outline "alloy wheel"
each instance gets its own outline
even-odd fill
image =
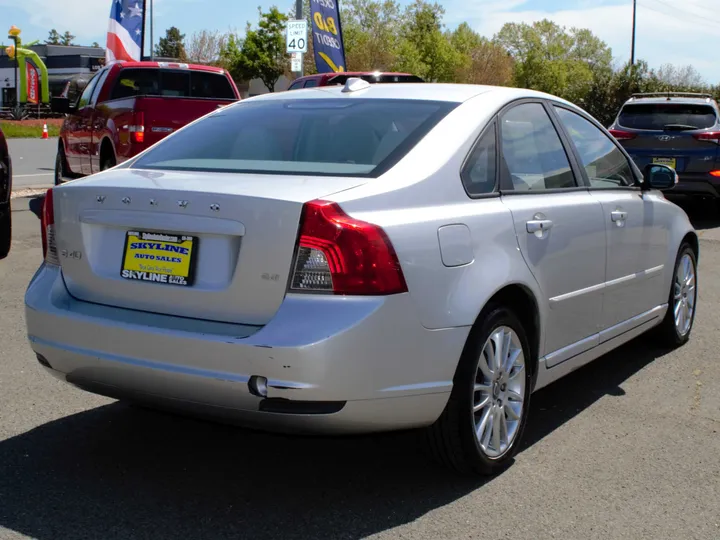
[[[690,255],[686,252],[680,259],[676,272],[674,284],[674,292],[673,296],[674,300],[674,319],[677,332],[682,337],[688,334],[692,325],[695,308],[697,294],[696,285],[696,279],[694,263]]]
[[[525,359],[520,339],[514,330],[506,326],[495,328],[488,338],[481,351],[473,391],[473,410],[476,440],[483,453],[491,459],[498,459],[509,451],[517,435],[521,424],[525,395],[526,373]]]

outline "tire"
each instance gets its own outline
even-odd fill
[[[106,153],[102,159],[100,167],[101,172],[111,168],[115,166],[116,164],[116,160],[114,155],[107,155]]]
[[[697,284],[697,255],[691,246],[687,243],[682,243],[677,255],[668,300],[668,310],[661,324],[657,327],[656,336],[663,344],[671,348],[677,348],[688,342],[692,330],[697,309],[697,297],[698,293]],[[678,299],[680,302],[681,310],[685,315],[685,323],[681,324],[676,319],[675,312]],[[683,276],[687,273],[687,263],[692,273],[692,279]],[[681,298],[675,299],[677,291]]]
[[[61,185],[63,182],[63,178],[67,176],[67,172],[65,156],[64,149],[60,147],[56,156],[55,171],[54,185],[57,186]]]
[[[6,258],[10,252],[12,239],[12,220],[11,203],[8,202],[5,214],[0,217],[0,260]]]
[[[510,465],[519,447],[527,420],[531,389],[531,366],[532,358],[525,329],[513,312],[503,306],[488,306],[472,329],[459,363],[454,380],[453,389],[445,409],[440,417],[428,430],[429,446],[436,460],[459,472],[492,475],[502,471]],[[484,361],[480,369],[481,357],[486,358],[485,354],[494,350],[494,335],[513,336],[510,350],[518,354],[510,370],[497,382],[488,382],[497,377],[498,370]],[[505,448],[500,433],[498,446],[492,424],[502,425],[503,421],[505,426]],[[472,410],[487,398],[488,404],[476,412]],[[509,408],[519,420],[511,419]],[[522,396],[522,403],[518,403],[517,396]],[[477,390],[479,384],[486,389]],[[515,392],[515,397],[510,395],[511,390]]]

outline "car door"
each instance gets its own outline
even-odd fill
[[[98,77],[94,76],[91,80],[81,95],[78,103],[76,115],[77,119],[74,144],[75,148],[74,157],[79,167],[80,174],[87,175],[91,174],[90,161],[90,155],[92,140],[92,126],[94,109],[91,102],[91,98],[98,82]]]
[[[500,169],[501,198],[512,214],[519,247],[544,296],[546,318],[544,322],[546,363],[550,368],[597,345],[601,319],[606,257],[604,216],[600,202],[590,194],[579,175],[579,170],[544,102],[540,101],[525,101],[513,105],[500,114]]]
[[[658,203],[658,195],[641,191],[630,161],[611,138],[597,125],[588,118],[564,106],[557,105],[553,108],[575,149],[590,187],[590,194],[602,204],[607,240],[607,264],[603,316],[603,328],[616,330],[615,335],[625,331],[623,323],[650,310],[664,301],[663,277],[669,240],[668,231],[661,216],[664,212]],[[612,331],[604,337],[614,337]]]

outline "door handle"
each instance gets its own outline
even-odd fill
[[[543,219],[538,220],[531,220],[526,223],[526,229],[528,233],[541,233],[548,230],[552,228],[553,224],[552,220]]]
[[[621,222],[626,220],[627,218],[627,212],[618,210],[611,212],[611,218],[613,222]]]

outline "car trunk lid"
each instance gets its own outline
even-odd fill
[[[55,189],[56,235],[64,279],[69,292],[80,300],[130,309],[194,318],[255,325],[267,324],[283,301],[291,271],[303,203],[366,183],[368,179],[356,178],[252,175],[246,174],[172,172],[116,169],[87,180],[78,180]],[[163,279],[169,269],[176,277]]]

